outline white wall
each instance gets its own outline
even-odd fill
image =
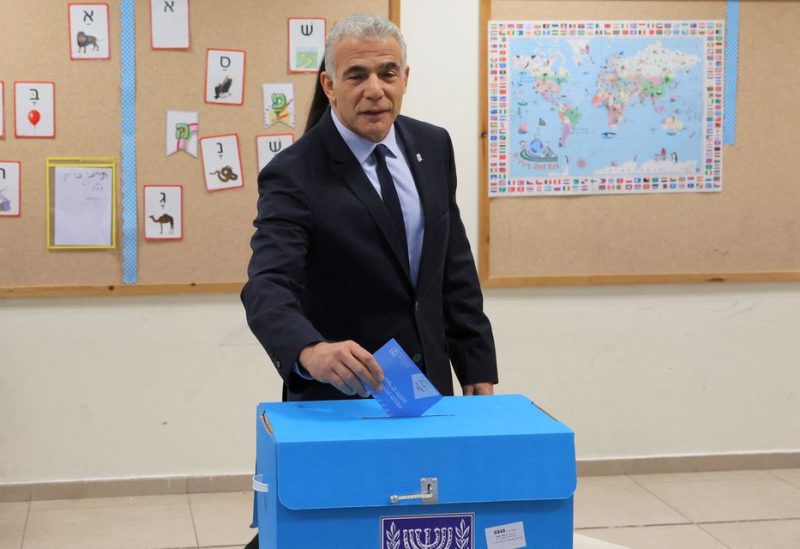
[[[800,451],[797,422],[800,417],[800,338],[796,335],[800,316],[800,285],[758,284],[487,290],[486,309],[494,324],[501,369],[500,392],[525,392],[576,430],[579,459],[689,454]],[[237,295],[132,298],[77,298],[0,300],[0,483],[34,481],[245,473],[253,468],[255,408],[258,401],[280,399],[280,385],[265,355],[247,329]],[[446,126],[454,137],[460,176],[459,198],[470,237],[477,236],[478,34],[477,0],[403,0],[402,25],[408,39],[411,80],[404,112]]]

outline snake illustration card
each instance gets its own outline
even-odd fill
[[[205,102],[210,104],[243,105],[243,100],[246,52],[241,50],[207,49],[207,57],[205,91]]]
[[[202,157],[205,180],[207,189],[211,191],[242,187],[244,184],[241,163],[241,158],[238,133],[204,137],[200,139]]]
[[[183,225],[182,186],[178,185],[144,185],[144,210],[143,231],[145,240],[180,240],[183,236],[182,229]]]

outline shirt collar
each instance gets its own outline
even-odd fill
[[[365,138],[360,136],[348,128],[341,122],[333,109],[331,109],[331,113],[334,124],[339,133],[360,164],[362,164],[371,156],[374,149],[377,144]],[[389,150],[391,156],[398,158],[400,157],[398,144],[394,126],[392,124],[386,137],[380,143],[385,145]]]

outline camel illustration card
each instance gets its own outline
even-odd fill
[[[21,181],[21,163],[18,161],[0,161],[0,217],[16,217],[20,216]]]
[[[294,141],[294,134],[272,134],[270,135],[261,135],[256,137],[258,165],[259,172],[280,152],[291,145]]]
[[[144,217],[143,224],[145,240],[182,240],[182,216],[183,212],[182,201],[182,185],[144,185]]]
[[[242,105],[243,101],[245,66],[246,51],[241,50],[207,49],[207,57],[205,91],[205,102],[213,104]]]
[[[15,136],[21,138],[55,138],[55,84],[51,82],[37,82],[19,81],[14,83],[15,123]]]
[[[190,49],[190,33],[189,0],[150,0],[151,44],[152,49],[166,49],[175,50]]]
[[[196,158],[198,154],[198,141],[199,121],[197,112],[181,111],[168,111],[166,123],[166,155],[169,156],[178,151],[183,151]]]
[[[52,229],[52,238],[48,246],[52,248],[65,247],[79,248],[88,247],[109,248],[114,247],[114,206],[115,194],[114,171],[113,167],[89,166],[55,166],[52,184],[52,194],[48,194],[49,215],[48,224]]]
[[[289,30],[289,57],[288,62],[289,72],[317,72],[323,59],[326,36],[326,18],[289,18],[288,22]]]
[[[69,3],[69,22],[70,54],[72,60],[87,60],[110,59],[109,29],[109,9],[107,3]]]
[[[212,191],[242,187],[244,184],[241,163],[238,134],[221,135],[204,137],[200,139],[200,143],[205,179],[207,190]]]
[[[295,124],[294,88],[292,83],[277,83],[275,84],[263,84],[263,101],[264,123],[265,128],[269,128],[279,123],[283,124],[288,127],[294,129]]]

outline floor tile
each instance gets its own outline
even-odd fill
[[[21,502],[17,503],[0,503],[0,549],[19,549],[22,541],[26,518],[28,511],[28,502]]]
[[[109,549],[147,549],[197,547],[197,543],[187,496],[151,496],[128,498],[98,498],[91,500],[67,500],[40,502],[32,502],[25,534],[23,549]]]
[[[686,518],[674,510],[627,477],[583,477],[579,479],[575,502],[575,528],[582,528],[620,526],[641,526],[659,524],[677,524],[689,522]]]
[[[125,507],[158,506],[178,505],[183,506],[188,505],[188,497],[185,493],[181,495],[139,496],[121,497],[85,498],[35,501],[31,502],[31,510],[35,511],[56,510],[70,510]]]
[[[725,543],[732,549],[797,549],[800,545],[800,520],[787,520],[783,521],[766,521],[710,524],[703,524],[701,527]]]
[[[695,525],[676,525],[672,526],[658,526],[623,528],[597,529],[584,530],[580,532],[591,537],[613,542],[634,549],[726,549],[724,545]]]
[[[574,534],[573,539],[573,549],[627,549],[622,546],[605,541],[599,540],[595,538],[580,534]]]
[[[773,478],[652,483],[647,485],[648,490],[695,522],[710,522],[792,518],[800,518],[800,490],[780,479]]]
[[[778,470],[772,470],[771,472],[776,476],[790,483],[799,488],[800,488],[800,469],[782,469]]]
[[[236,493],[197,494],[189,494],[190,502],[199,544],[203,546],[235,545],[242,546],[251,540],[257,531],[249,528],[252,517],[253,503],[253,492],[238,492]]]
[[[642,486],[646,486],[651,484],[667,482],[694,482],[724,480],[732,480],[753,479],[774,478],[774,474],[770,471],[766,470],[742,470],[740,471],[716,471],[662,474],[630,475],[629,477]]]

